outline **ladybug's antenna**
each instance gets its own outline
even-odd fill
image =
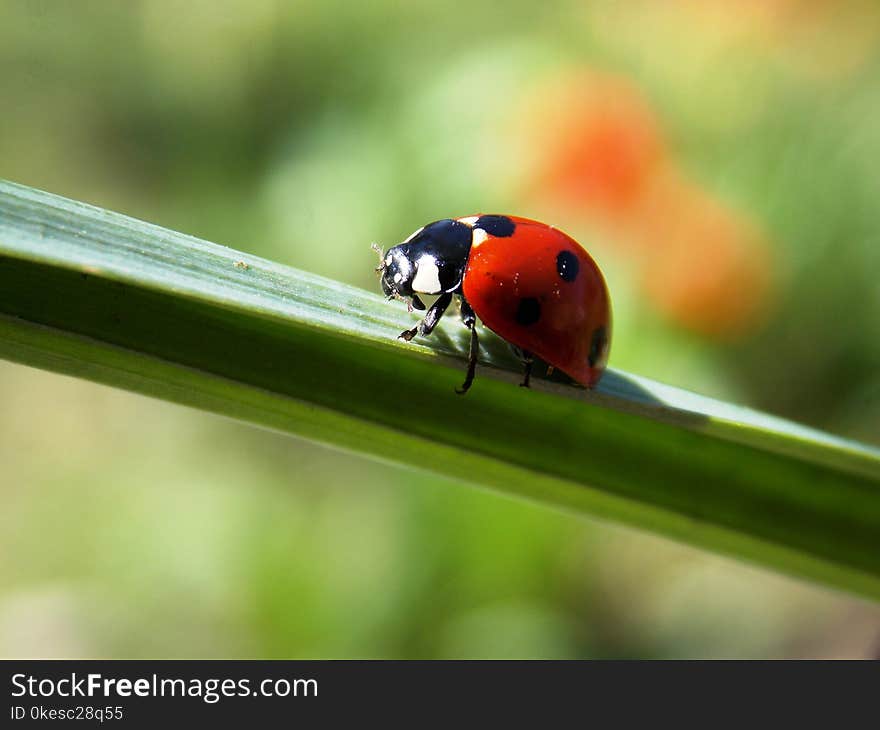
[[[371,244],[371,249],[376,252],[379,258],[379,264],[374,270],[377,274],[382,272],[385,268],[382,248],[375,242]]]

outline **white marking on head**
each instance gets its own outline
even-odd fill
[[[482,243],[488,239],[488,233],[484,229],[478,228],[474,228],[472,236],[472,247],[478,246]]]
[[[386,266],[390,266],[393,260],[393,256],[389,253],[385,258],[385,264]]]
[[[470,217],[465,217],[457,219],[458,222],[463,223],[468,226],[472,228],[476,222],[479,218],[479,216],[468,216]]]
[[[433,256],[426,254],[421,257],[416,263],[416,274],[412,281],[412,287],[414,291],[426,294],[436,294],[441,293],[442,289],[439,278],[439,270],[436,261]]]
[[[418,235],[424,230],[424,226],[415,231],[408,237],[403,241],[403,243],[407,243],[409,242]]]
[[[395,273],[393,279],[395,283],[399,284],[402,280],[402,275],[400,272],[396,272],[398,273]]]

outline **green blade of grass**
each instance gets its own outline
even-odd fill
[[[617,371],[609,371],[596,392],[536,379],[532,390],[518,389],[518,366],[498,340],[488,337],[476,385],[465,398],[453,393],[462,376],[467,333],[455,322],[443,322],[427,342],[405,344],[394,340],[410,316],[379,296],[93,207],[9,183],[0,183],[0,357],[170,400],[353,451],[649,530],[862,595],[880,599],[880,451],[785,421]]]

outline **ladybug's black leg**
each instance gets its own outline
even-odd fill
[[[530,353],[524,353],[527,357],[523,359],[524,371],[524,380],[520,383],[521,387],[530,387],[530,379],[533,361]]]
[[[426,308],[424,304],[418,296],[417,294],[413,294],[411,298],[409,303],[411,307],[415,309],[423,312]]]
[[[523,387],[529,388],[530,379],[533,362],[533,357],[531,353],[518,347],[511,345],[511,349],[517,358],[522,362],[524,370],[524,380],[519,384]]]
[[[475,376],[475,371],[479,349],[478,337],[475,326],[476,322],[476,317],[474,311],[462,295],[461,302],[460,311],[462,322],[471,332],[467,371],[465,380],[461,387],[456,389],[456,393],[461,394],[465,394],[471,386]]]
[[[410,341],[417,335],[426,336],[430,334],[444,313],[451,301],[452,297],[452,293],[444,293],[433,303],[422,320],[416,327],[404,331],[399,335],[399,339]]]

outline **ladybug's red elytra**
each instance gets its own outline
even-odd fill
[[[467,374],[459,393],[467,392],[473,381],[479,347],[475,318],[508,342],[524,364],[523,386],[528,387],[533,357],[537,357],[589,388],[598,382],[606,366],[611,334],[611,308],[606,284],[595,261],[575,240],[557,229],[536,221],[507,215],[478,215],[436,221],[417,230],[404,242],[385,251],[379,266],[382,290],[388,298],[403,298],[415,309],[426,310],[419,295],[438,296],[418,325],[399,334],[405,340],[430,334],[456,294],[460,297],[461,320],[472,332]]]

